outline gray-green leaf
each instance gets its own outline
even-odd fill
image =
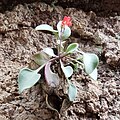
[[[50,65],[51,67],[51,62],[47,62],[47,64],[45,66],[45,78],[48,85],[52,87],[57,87],[55,86],[59,85],[59,80],[60,82],[59,77],[59,76],[51,71]]]
[[[66,52],[67,53],[72,53],[78,49],[78,43],[72,43],[67,47]]]
[[[36,54],[32,56],[32,60],[36,63],[41,66],[42,65],[48,62],[50,58],[49,55],[48,56],[45,52],[41,51],[41,52]]]
[[[91,74],[98,65],[99,63],[99,59],[97,55],[90,53],[84,53],[83,56],[83,61],[86,73],[89,74]]]
[[[53,29],[53,27],[47,24],[42,24],[38,26],[34,29],[37,30],[42,30],[49,31],[55,33],[53,32],[58,32],[58,31]]]
[[[61,67],[62,70],[66,78],[69,78],[73,73],[73,68],[70,66],[66,66],[65,68],[62,62],[63,61],[60,61]]]
[[[69,85],[68,93],[69,99],[70,101],[74,101],[74,100],[77,95],[77,90],[76,86],[75,86],[72,84]]]
[[[97,80],[97,68],[95,68],[93,72],[90,74],[89,75],[93,80]]]
[[[30,88],[38,82],[41,76],[41,75],[37,73],[37,70],[32,70],[27,68],[23,68],[22,71],[21,69],[18,77],[18,84],[20,93],[24,90],[28,88]]]
[[[65,26],[64,31],[62,34],[62,40],[64,40],[68,38],[71,34],[71,29],[66,25],[65,24],[64,28]],[[62,21],[61,21],[57,24],[57,28],[59,33],[59,38],[61,35],[61,30],[62,26],[60,25],[62,25]]]
[[[49,55],[51,57],[55,57],[56,55],[54,53],[53,49],[49,47],[45,48],[42,50],[42,51]]]

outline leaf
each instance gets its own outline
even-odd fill
[[[72,84],[69,85],[68,93],[69,99],[70,101],[74,101],[75,98],[77,94],[77,90],[76,86],[75,86]]]
[[[37,73],[37,70],[32,70],[27,68],[23,68],[20,72],[18,78],[18,84],[20,93],[24,90],[28,88],[30,88],[38,82],[41,76],[41,75]]]
[[[93,72],[90,74],[89,75],[93,80],[97,80],[97,68],[95,68]]]
[[[50,58],[47,54],[42,51],[41,52],[36,54],[32,56],[32,60],[34,60],[34,62],[41,66],[42,65],[48,62]]]
[[[44,48],[42,51],[49,55],[51,57],[55,57],[56,55],[54,53],[53,49],[48,47],[49,48]]]
[[[62,40],[64,40],[68,38],[71,34],[71,30],[66,24],[64,29],[63,27],[64,31],[62,34]],[[57,25],[57,29],[59,33],[59,38],[61,35],[61,31],[62,25],[61,27],[62,21],[60,21]]]
[[[60,34],[62,26],[61,27],[62,21],[59,21],[57,25],[57,29],[59,33],[59,37],[60,35]]]
[[[87,74],[91,74],[98,65],[99,61],[99,59],[97,55],[90,53],[84,53],[83,56],[83,61],[85,68],[85,70]]]
[[[66,50],[66,53],[72,53],[77,50],[78,46],[78,43],[73,43],[69,45]]]
[[[54,33],[55,31],[55,33],[59,31],[55,30],[54,30],[52,26],[46,24],[42,24],[38,26],[34,29],[37,30],[42,30],[49,31]]]
[[[71,34],[71,29],[67,26],[65,24],[65,29],[63,34],[62,37],[63,40],[68,39]]]
[[[62,61],[60,61],[61,67],[62,70],[66,78],[69,78],[73,73],[73,68],[70,66],[68,66],[64,67]]]
[[[59,76],[51,71],[50,65],[51,67],[51,62],[47,62],[47,64],[45,66],[45,78],[48,85],[52,87],[55,87],[59,85]]]

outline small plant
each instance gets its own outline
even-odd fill
[[[57,45],[55,49],[48,47],[49,48],[44,48],[40,53],[34,54],[32,58],[37,65],[39,65],[39,67],[35,70],[33,70],[29,68],[25,68],[21,69],[18,78],[18,84],[20,93],[24,90],[28,88],[30,88],[34,85],[39,81],[41,80],[41,75],[44,78],[45,82],[49,87],[54,88],[55,88],[60,85],[61,81],[60,83],[61,78],[64,78],[64,81],[66,81],[68,85],[67,96],[68,94],[69,101],[74,101],[75,98],[77,94],[77,90],[76,86],[70,81],[72,74],[81,69],[85,70],[85,71],[92,79],[97,80],[97,68],[99,61],[98,56],[92,53],[85,53],[79,49],[79,44],[77,43],[72,43],[66,46],[66,39],[71,36],[71,31],[70,26],[72,25],[70,17],[65,16],[63,20],[58,22],[57,26],[57,30],[54,30],[53,27],[46,24],[43,24],[36,27],[35,30],[48,31],[53,33],[56,37],[56,41]],[[45,73],[42,75],[41,70]],[[55,64],[57,64],[57,66],[55,69]]]

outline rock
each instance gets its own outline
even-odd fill
[[[120,1],[116,0],[106,0],[102,1],[102,0],[101,1],[95,0],[40,0],[41,1],[41,2],[45,2],[52,5],[52,4],[59,5],[65,7],[74,7],[82,9],[86,11],[91,11],[91,10],[98,13],[98,15],[101,11],[105,13],[111,13],[111,11],[116,11],[119,15],[120,13]],[[29,3],[38,1],[40,1],[38,0],[2,0],[0,3],[0,13],[1,11],[3,12],[8,9],[10,9],[14,7],[16,5],[22,3]]]
[[[9,120],[4,116],[0,115],[0,120]]]
[[[115,68],[115,67],[119,67],[120,63],[120,41],[112,38],[111,36],[109,39],[110,41],[106,43],[104,44],[106,44],[103,48],[103,54],[106,60],[106,63],[112,67]]]

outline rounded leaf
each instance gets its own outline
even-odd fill
[[[59,37],[62,37],[62,40],[64,40],[68,38],[71,34],[71,30],[66,24],[63,29],[62,27],[62,21],[61,21],[57,24],[58,34],[59,32]],[[62,32],[63,30],[63,34]]]
[[[75,86],[72,84],[69,85],[68,93],[69,99],[70,101],[74,101],[74,100],[77,95],[77,90],[76,86]]]
[[[78,49],[78,43],[72,43],[67,47],[66,52],[67,53],[72,53]]]
[[[57,29],[59,33],[59,35],[60,37],[60,33],[62,28],[61,24],[62,26],[62,21],[59,21],[57,25]]]
[[[47,24],[42,24],[38,26],[34,29],[37,30],[43,30],[53,32],[58,32],[58,31],[53,29],[53,27]]]
[[[39,65],[42,65],[48,62],[50,58],[49,55],[48,56],[45,52],[41,51],[41,52],[36,54],[32,56],[32,60]]]
[[[98,65],[99,61],[99,59],[97,55],[90,53],[84,53],[83,56],[83,61],[85,69],[85,71],[87,74],[91,74]]]
[[[45,78],[47,82],[48,85],[52,87],[57,87],[55,86],[59,85],[59,76],[51,71],[51,67],[50,69],[51,62],[47,62],[47,64],[45,66]]]
[[[73,68],[70,66],[66,66],[65,68],[62,62],[63,61],[60,61],[61,67],[62,70],[66,78],[69,78],[73,73]]]
[[[97,68],[95,68],[93,72],[90,74],[89,75],[93,80],[97,80]]]
[[[18,77],[18,81],[19,91],[21,92],[26,89],[29,88],[30,88],[38,82],[41,76],[42,75],[38,74],[36,70],[32,70],[27,68],[23,68],[20,72]]]
[[[49,55],[51,57],[55,57],[56,55],[54,53],[53,49],[49,47],[48,48],[44,48],[42,51]]]

